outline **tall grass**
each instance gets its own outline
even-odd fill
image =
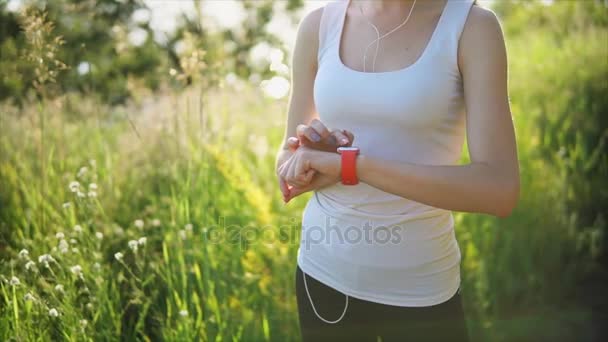
[[[205,92],[193,87],[182,93],[165,93],[126,107],[110,107],[91,98],[67,94],[19,108],[3,103],[0,110],[0,341],[48,340],[299,341],[293,281],[301,211],[309,195],[296,199],[286,206],[281,201],[273,174],[274,154],[282,136],[286,103],[265,98],[258,89],[240,83]],[[603,91],[602,75],[607,75],[605,29],[578,30],[561,40],[549,39],[541,28],[509,41],[511,103],[517,132],[522,182],[521,201],[511,217],[502,220],[485,215],[457,213],[456,220],[457,237],[462,251],[463,293],[470,331],[475,341],[564,341],[588,339],[590,310],[579,301],[579,280],[594,270],[607,226],[601,215],[589,224],[576,214],[596,197],[597,177],[586,180],[578,173],[584,165],[601,166],[605,161],[595,153],[605,145],[582,150],[581,144],[566,145],[570,125],[558,126],[555,113],[576,112],[578,118],[589,117],[603,102],[587,95]],[[581,63],[570,63],[575,55]]]
[[[197,97],[189,93],[178,98],[167,96],[166,101],[147,106],[134,122],[139,136],[125,118],[126,112],[135,108],[102,108],[100,116],[91,115],[101,105],[66,97],[43,105],[48,116],[44,137],[40,136],[37,111],[25,112],[3,107],[1,176],[2,192],[2,228],[5,247],[2,251],[2,294],[0,338],[32,340],[44,336],[63,336],[71,339],[112,340],[120,337],[128,339],[209,340],[231,339],[286,340],[295,338],[296,324],[291,272],[298,240],[297,215],[291,218],[274,192],[272,164],[275,152],[264,131],[271,120],[235,127],[235,120],[247,120],[246,112],[279,109],[249,89],[250,97],[234,108],[227,107],[228,92],[213,94],[218,99],[205,110],[218,114],[207,123],[210,131],[201,133],[200,121],[185,108],[169,111],[175,103],[186,104]],[[46,196],[38,196],[42,162],[45,162]],[[38,150],[42,140],[48,154],[40,161]],[[282,129],[277,125],[268,137],[277,139]],[[242,117],[235,117],[233,110],[242,111]]]

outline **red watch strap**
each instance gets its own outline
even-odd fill
[[[356,172],[356,162],[358,151],[349,150],[351,151],[341,151],[341,170],[342,184],[349,185],[354,185],[358,184],[358,180]]]

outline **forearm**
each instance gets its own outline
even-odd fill
[[[439,208],[457,211],[484,213],[502,217],[508,216],[515,205],[519,192],[519,178],[506,168],[493,167],[484,163],[472,163],[465,165],[427,165],[381,160],[360,154],[357,161],[357,173],[360,180],[383,191]]]

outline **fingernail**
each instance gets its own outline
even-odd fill
[[[315,142],[319,142],[321,139],[320,135],[318,133],[314,132],[312,132],[311,135],[312,140]]]
[[[348,143],[348,139],[344,138],[341,139],[341,144],[347,144]]]

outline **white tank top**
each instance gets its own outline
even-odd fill
[[[455,236],[452,212],[388,193],[362,182],[352,187],[339,183],[314,192],[307,204],[302,217],[302,236],[296,262],[304,272],[329,286],[355,298],[396,306],[428,306],[441,303],[452,297],[460,287],[460,265],[461,255]],[[339,44],[345,20],[348,0],[338,0],[326,4],[323,10],[319,30],[318,69],[314,84],[314,101],[321,120],[330,128],[351,130],[355,136],[355,144],[363,154],[383,159],[430,165],[458,165],[465,137],[464,90],[457,62],[458,42],[473,0],[448,0],[430,39],[418,60],[406,68],[384,72],[362,72],[346,67],[339,58]]]

